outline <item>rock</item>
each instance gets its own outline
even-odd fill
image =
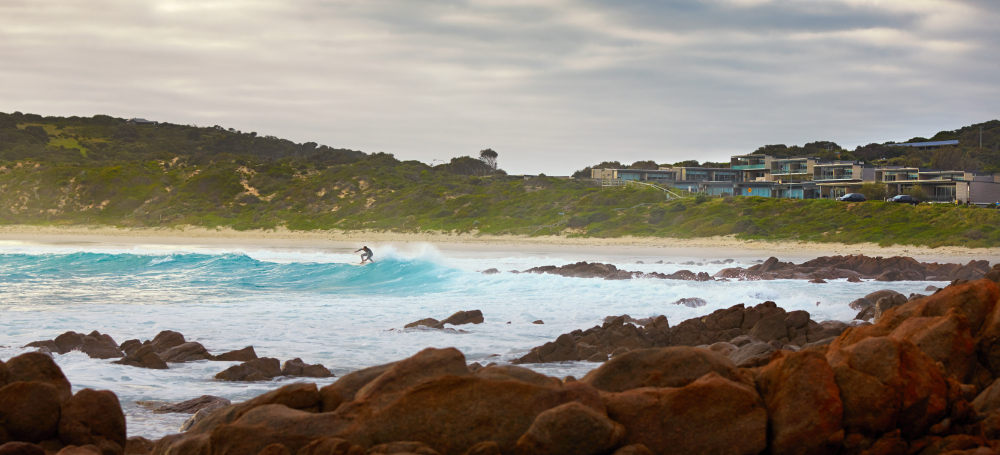
[[[201,395],[203,396],[177,403],[160,406],[152,410],[155,413],[184,413],[193,414],[205,409],[210,410],[218,409],[232,404],[230,400],[216,396],[206,395]]]
[[[756,382],[768,412],[770,452],[776,455],[787,454],[835,454],[839,452],[844,438],[843,423],[843,407],[833,370],[820,352],[783,353],[760,370]]]
[[[325,437],[321,437],[312,441],[297,452],[296,455],[362,455],[366,453],[365,449],[348,441],[341,438]]]
[[[322,398],[322,411],[329,412],[336,410],[341,404],[353,401],[357,392],[368,383],[390,369],[395,363],[381,365],[367,368],[352,372],[342,377],[332,384],[323,387],[319,392]]]
[[[6,364],[7,378],[8,384],[16,381],[37,382],[45,383],[53,386],[57,391],[56,395],[60,401],[66,401],[71,395],[71,385],[61,370],[50,356],[42,353],[26,353],[9,359]]]
[[[426,348],[413,356],[395,363],[383,373],[373,379],[358,390],[355,397],[356,400],[383,400],[390,399],[393,394],[404,390],[428,379],[444,375],[466,376],[471,374],[468,369],[464,355],[456,349],[452,348],[439,349],[433,348]]]
[[[259,381],[271,379],[281,375],[280,363],[278,359],[265,357],[252,360],[233,366],[215,375],[215,379],[227,381]]]
[[[481,273],[488,275],[497,274],[501,272],[498,269],[494,268],[488,268],[490,269],[483,270]]]
[[[195,342],[187,342],[171,347],[158,355],[166,362],[177,363],[210,359],[213,357],[202,344]]]
[[[637,274],[641,274],[641,272],[631,272],[620,270],[615,266],[610,264],[592,263],[583,261],[572,264],[566,265],[560,267],[552,266],[535,267],[521,272],[524,273],[554,274],[568,277],[589,278],[601,278],[611,280],[615,280],[630,279]]]
[[[87,444],[83,446],[67,445],[57,452],[56,455],[102,455],[102,449],[96,446]]]
[[[258,358],[252,346],[248,346],[238,350],[231,351],[218,355],[212,357],[211,360],[220,361],[235,361],[244,362],[256,359]]]
[[[0,455],[45,455],[45,450],[41,447],[35,444],[21,441],[13,441],[1,444],[0,445]]]
[[[494,441],[482,441],[472,446],[466,451],[464,455],[502,455],[498,444]]]
[[[438,452],[423,442],[415,441],[395,441],[397,442],[385,443],[376,445],[368,449],[367,454],[370,455],[395,454],[439,455]]]
[[[474,372],[475,376],[483,378],[502,380],[514,380],[542,386],[559,387],[561,382],[558,379],[543,375],[527,368],[510,365],[489,365]]]
[[[641,444],[631,444],[619,448],[611,455],[655,455],[645,445]]]
[[[849,433],[882,434],[898,427],[906,438],[924,433],[931,425],[941,420],[948,410],[948,385],[942,372],[934,361],[909,341],[883,337],[868,337],[849,345],[845,345],[850,332],[846,332],[829,347],[826,357],[833,370],[844,408],[844,428]]]
[[[103,359],[123,357],[123,353],[119,348],[117,344],[111,336],[106,334],[102,334],[96,331],[93,331],[83,337],[82,343],[79,349],[90,357],[93,358]]]
[[[707,301],[703,299],[695,297],[690,298],[681,298],[671,303],[677,305],[681,305],[693,308],[701,307],[707,305]]]
[[[219,425],[211,431],[210,442],[212,454],[227,455],[256,454],[273,444],[278,444],[294,454],[315,439],[335,434],[341,425],[334,416],[307,412],[275,404],[269,404],[255,407],[247,412],[234,422]]]
[[[100,448],[102,453],[122,453],[126,444],[126,422],[118,398],[113,392],[105,390],[96,391],[91,389],[83,389],[78,392],[63,405],[58,427],[59,438],[63,443],[83,446],[91,444]]]
[[[516,446],[517,453],[599,455],[607,452],[614,448],[624,436],[625,431],[622,425],[610,420],[605,414],[577,402],[570,402],[541,412],[528,429],[517,441]]]
[[[60,393],[58,389],[49,383],[38,381],[29,382],[21,381],[14,381],[0,388],[0,428],[4,429],[10,440],[36,443],[53,438],[58,434],[60,414]],[[15,363],[13,358],[10,363]]]
[[[767,413],[756,391],[752,387],[726,379],[713,372],[681,388],[642,388],[604,395],[608,416],[625,427],[626,433],[623,444],[642,444],[655,453],[688,453],[755,454],[763,452],[767,446]]]
[[[682,387],[713,371],[729,380],[738,381],[743,380],[733,363],[725,357],[707,349],[701,348],[679,346],[675,347],[640,349],[617,356],[583,377],[582,382],[603,391],[618,392],[643,387]]]
[[[134,436],[127,438],[124,451],[124,455],[147,455],[151,453],[154,445],[154,442],[144,437],[138,436]]]
[[[432,328],[439,329],[443,328],[443,324],[436,319],[432,318],[425,318],[420,320],[409,323],[404,326],[405,328],[427,327]]]
[[[334,376],[331,372],[321,364],[305,364],[299,357],[285,362],[281,370],[281,375],[286,376],[309,377],[324,378]]]
[[[178,346],[186,342],[184,336],[178,332],[168,330],[159,332],[150,343],[151,346],[154,352],[158,353],[162,353],[173,347]]]
[[[126,355],[130,355],[142,346],[142,342],[137,339],[131,339],[123,342],[120,346],[120,350]]]
[[[319,412],[321,405],[321,397],[315,384],[309,383],[295,383],[287,385],[244,402],[231,405],[211,412],[201,420],[191,425],[186,434],[196,435],[209,433],[222,424],[232,423],[254,408],[262,406],[276,404],[287,408],[312,412]],[[176,444],[178,441],[170,441],[170,444]]]
[[[472,324],[479,324],[484,322],[484,318],[481,310],[462,311],[456,312],[441,322],[442,325],[447,324],[455,325]]]
[[[168,367],[166,363],[154,349],[151,344],[146,344],[141,346],[130,354],[128,354],[123,358],[113,363],[152,369],[167,369]]]
[[[539,320],[532,321],[532,324],[540,325],[544,324],[544,321],[539,319]]]
[[[599,411],[603,410],[597,391],[580,383],[575,383],[557,388],[541,386],[518,381],[486,379],[472,376],[445,375],[436,377],[401,392],[392,400],[376,399],[372,401],[360,400],[349,408],[335,412],[353,423],[339,436],[362,445],[370,446],[386,442],[420,440],[444,454],[462,453],[481,441],[495,441],[503,454],[512,452],[516,442],[541,412],[567,402],[578,401]]]
[[[771,344],[758,341],[754,341],[740,347],[729,355],[729,359],[739,368],[750,368],[764,365],[768,363],[776,350]]]

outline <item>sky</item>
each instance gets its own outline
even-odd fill
[[[687,160],[728,162],[731,155],[750,153],[764,144],[796,144],[829,139],[848,149],[874,142],[903,141],[1000,117],[1000,0],[409,0],[0,0],[0,111],[59,116],[104,114],[123,118],[140,117],[169,123],[224,127],[278,137],[438,164],[488,148],[497,151],[499,167],[512,174],[566,175],[599,162],[651,160],[664,164]]]

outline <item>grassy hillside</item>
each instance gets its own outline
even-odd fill
[[[746,197],[726,198],[697,197],[667,202],[661,192],[644,188],[601,188],[588,181],[484,174],[486,170],[474,167],[478,160],[462,159],[434,167],[415,161],[400,161],[387,154],[373,154],[289,141],[224,129],[163,124],[135,125],[111,117],[63,118],[0,114],[0,224],[98,224],[143,227],[188,225],[242,229],[266,229],[282,226],[297,230],[319,229],[470,232],[530,235],[693,237],[736,234],[740,238],[926,245],[1000,246],[1000,210],[940,205],[900,205],[877,202],[849,204],[825,200],[784,200]]]

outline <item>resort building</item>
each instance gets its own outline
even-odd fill
[[[948,170],[931,170],[900,166],[874,167],[863,162],[847,161],[824,162],[816,158],[808,157],[779,158],[767,155],[750,154],[731,157],[731,168],[683,167],[663,167],[654,170],[634,169],[591,169],[591,177],[607,184],[622,184],[631,181],[645,182],[690,193],[698,193],[716,196],[750,196],[805,199],[834,198],[853,192],[859,192],[864,184],[884,184],[887,196],[918,193],[921,200],[932,202],[951,202],[986,205],[1000,202],[1000,175],[979,175],[968,171]],[[897,146],[932,147],[952,145],[958,141],[939,141],[922,143],[892,144]]]

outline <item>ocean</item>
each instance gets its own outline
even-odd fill
[[[430,244],[380,245],[375,248],[375,263],[358,267],[358,256],[350,251],[161,245],[122,246],[37,244],[0,240],[0,360],[33,350],[22,346],[32,341],[52,339],[66,331],[106,333],[120,343],[129,339],[149,340],[162,330],[175,330],[216,354],[252,345],[259,356],[321,364],[339,376],[360,368],[403,359],[427,347],[456,347],[473,363],[507,363],[566,332],[600,325],[606,316],[628,314],[637,318],[666,314],[671,325],[741,303],[751,306],[770,300],[787,310],[807,310],[815,321],[854,319],[848,303],[875,290],[892,289],[904,294],[925,293],[928,285],[943,286],[945,282],[847,282],[841,279],[818,285],[799,280],[702,282],[650,279],[616,281],[515,273],[539,265],[562,265],[582,260],[608,262],[626,270],[672,273],[682,269],[713,274],[725,267],[750,266],[762,259],[700,257],[696,252],[684,257],[666,257],[636,253],[589,255],[586,247],[562,252],[515,250],[484,246],[478,250],[439,250]],[[250,383],[216,381],[212,376],[236,363],[205,361],[171,364],[169,370],[148,370],[91,358],[77,351],[53,356],[76,390],[87,388],[115,391],[127,416],[128,435],[155,438],[176,432],[189,414],[155,414],[139,402],[179,402],[207,394],[242,401],[291,382],[307,380],[322,386],[337,380],[292,378]],[[453,327],[459,330],[402,329],[407,323],[429,317],[444,319],[456,311],[481,309],[485,323]],[[598,364],[585,362],[525,365],[550,376],[582,376]],[[692,296],[704,299],[708,304],[697,309],[673,303]],[[491,267],[501,273],[481,274]]]

